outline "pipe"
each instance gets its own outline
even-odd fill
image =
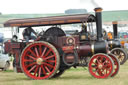
[[[118,34],[118,30],[117,25],[118,24],[117,21],[113,21],[112,23],[113,25],[113,29],[114,39],[117,39],[118,37],[117,32]]]
[[[97,34],[97,40],[99,41],[103,40],[102,31],[102,8],[99,7],[94,9],[96,18],[96,22]]]

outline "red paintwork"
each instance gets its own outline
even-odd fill
[[[12,51],[11,46],[11,42],[6,42],[4,43],[5,47],[4,46],[5,53],[11,53],[11,49]]]
[[[61,70],[62,67],[63,69],[63,70],[67,69],[69,65],[64,62],[65,61],[61,58],[64,58],[63,54],[70,53],[74,54],[73,55],[69,55],[67,56],[67,60],[71,60],[68,62],[72,62],[73,58],[75,61],[71,66],[75,66],[74,67],[78,65],[81,66],[79,63],[81,57],[90,57],[94,50],[95,50],[95,53],[100,53],[98,52],[106,53],[106,43],[103,41],[102,43],[102,27],[101,8],[96,8],[95,11],[95,16],[91,14],[87,14],[69,15],[64,16],[44,17],[40,18],[20,19],[16,19],[10,20],[4,23],[4,26],[7,27],[25,27],[32,26],[30,27],[37,26],[57,25],[68,24],[81,23],[83,24],[87,22],[92,22],[96,21],[97,33],[97,40],[95,41],[93,40],[95,44],[95,47],[93,44],[91,47],[91,40],[87,40],[86,42],[86,39],[81,41],[79,38],[80,37],[78,33],[77,36],[72,35],[71,37],[73,38],[74,42],[69,44],[69,37],[65,36],[61,37],[54,37],[53,35],[54,38],[50,40],[45,36],[42,37],[42,40],[41,39],[40,37],[36,39],[36,41],[40,41],[46,40],[46,42],[35,42],[30,44],[28,43],[19,42],[15,43],[14,42],[5,44],[6,44],[5,48],[6,52],[11,54],[14,55],[14,56],[16,60],[16,66],[19,73],[21,71],[20,67],[20,63],[23,71],[27,76],[33,79],[45,79],[50,78],[55,75],[57,71]],[[106,78],[112,74],[113,68],[113,63],[110,57],[104,54],[95,54],[91,59],[89,63],[89,70],[91,74],[92,75],[97,78]],[[59,69],[60,60],[61,59],[63,60],[61,64],[65,63],[65,65],[64,69],[62,64],[60,67]],[[107,73],[101,72],[105,70],[109,71]],[[47,42],[51,43],[52,45],[48,44]],[[86,64],[86,61],[82,63]],[[94,72],[95,69],[98,72]],[[95,67],[92,66],[94,63]],[[99,65],[102,65],[102,68],[100,68],[101,66]],[[59,51],[59,55],[58,53]]]
[[[53,49],[44,43],[34,43],[36,44],[32,44],[27,47],[24,51],[24,52],[21,57],[21,65],[22,69],[27,76],[33,79],[40,79],[38,80],[43,79],[45,79],[52,75],[56,68],[57,61],[56,54]],[[38,57],[39,58],[43,59],[43,61],[41,65],[38,65],[36,61],[37,61]],[[41,47],[42,47],[43,45],[44,49],[43,51]],[[52,55],[48,55],[50,54],[52,53]],[[39,68],[39,72],[37,71]],[[30,49],[35,48],[32,50]]]
[[[90,44],[89,43],[85,44],[80,43],[79,41],[79,37],[77,36],[72,36],[75,40],[74,44],[72,45],[68,45],[66,41],[69,37],[64,36],[62,37],[57,37],[59,38],[55,40],[54,43],[51,43],[57,48],[63,48],[61,49],[65,52],[63,53],[73,53],[73,50],[77,48],[74,47],[78,46],[79,48],[77,50],[79,56],[85,56],[91,53],[91,47],[89,46]],[[21,53],[26,46],[26,45],[30,43],[20,42],[6,42],[5,44],[5,48],[7,52],[8,53],[9,53],[15,56],[16,60],[17,73],[18,72],[22,72],[22,69],[21,71],[19,60],[21,59],[19,59],[21,55]],[[62,55],[61,53],[60,55]]]
[[[17,72],[22,72],[21,68],[20,67],[20,56],[22,51],[25,47],[27,43],[19,42],[7,42],[3,43],[5,44],[5,53],[8,53],[14,56],[16,60],[16,66]]]
[[[107,55],[101,54],[98,54],[94,55],[91,59],[89,63],[89,67],[88,65],[89,69],[90,74],[96,78],[106,78],[112,74],[113,70],[113,63]],[[101,69],[100,67],[99,69],[100,65],[102,65]]]
[[[114,55],[110,54],[109,55],[112,59],[114,62],[114,69],[112,75],[111,73],[111,77],[113,77],[117,74],[119,70],[120,64],[118,61],[118,60]]]
[[[65,53],[69,52],[73,52],[74,48],[74,46],[63,46],[62,49]]]
[[[89,56],[87,55],[91,56],[92,54],[91,44],[87,42],[88,43],[82,43],[84,44],[81,43],[78,48],[78,55],[81,56]]]

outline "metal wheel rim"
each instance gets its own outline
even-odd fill
[[[117,58],[112,54],[108,54],[112,59],[114,62],[114,69],[112,75],[111,73],[111,77],[113,77],[118,73],[120,66],[120,64]]]
[[[23,71],[29,78],[34,79],[38,79],[38,80],[50,78],[55,74],[59,66],[59,58],[58,60],[59,55],[58,53],[55,49],[55,48],[51,46],[52,45],[46,42],[36,42],[34,43],[33,43],[27,46],[22,53],[21,58],[21,66]],[[28,62],[29,64],[29,65],[27,64]]]
[[[112,52],[114,53],[112,54],[116,55],[120,62],[123,61],[124,57],[124,56],[123,52],[119,52],[119,50],[116,50]]]
[[[113,70],[113,63],[112,59],[108,56],[104,54],[97,54],[93,56],[90,60],[89,65],[88,64],[90,74],[96,78],[106,78],[110,76],[112,74]],[[102,66],[100,69],[100,65],[102,64]]]
[[[127,54],[123,48],[115,48],[111,50],[111,53],[115,55],[118,59],[120,63],[120,65],[122,65],[126,62],[127,58]]]

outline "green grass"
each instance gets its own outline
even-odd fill
[[[0,85],[127,85],[128,83],[128,62],[125,63],[125,64],[120,67],[120,71],[119,72],[116,76],[112,78],[102,79],[97,79],[91,76],[88,71],[86,68],[86,70],[82,68],[78,68],[76,69],[72,68],[66,71],[61,77],[48,80],[32,80],[28,78],[22,73],[16,73],[12,71],[8,70],[10,71],[0,72]]]

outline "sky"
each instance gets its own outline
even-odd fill
[[[86,9],[90,12],[91,10],[92,12],[95,7],[102,7],[104,11],[121,10],[128,10],[128,0],[0,0],[0,12],[3,14],[32,14],[49,13],[65,13],[63,12],[67,9],[78,9],[83,8],[81,9]]]

